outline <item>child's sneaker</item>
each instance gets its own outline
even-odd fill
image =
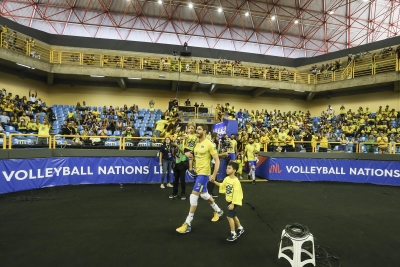
[[[237,229],[236,232],[237,238],[241,236],[244,232],[244,228],[240,229]]]
[[[232,242],[236,240],[237,238],[237,234],[235,233],[231,233],[231,235],[225,240]]]

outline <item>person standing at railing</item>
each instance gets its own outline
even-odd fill
[[[379,131],[379,135],[376,140],[376,143],[378,143],[378,153],[380,154],[384,154],[388,152],[388,148],[389,144],[388,137],[384,136],[383,131]]]
[[[38,138],[37,143],[40,144],[47,145],[48,143],[48,139],[50,135],[49,133],[51,129],[51,127],[49,121],[46,119],[44,119],[43,123],[40,123],[38,119],[36,119],[36,127],[38,130]]]

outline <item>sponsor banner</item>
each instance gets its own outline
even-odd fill
[[[238,131],[238,124],[237,120],[224,120],[221,122],[213,125],[212,130],[213,132],[217,132],[219,135],[228,133],[229,135],[233,133],[233,134],[237,135]]]
[[[159,183],[161,180],[162,169],[157,158],[130,158],[126,157],[122,158],[115,157],[105,158],[71,158],[57,158],[2,160],[0,162],[0,194],[5,193],[46,187],[66,185],[89,184],[135,183]],[[171,173],[170,181],[173,182],[173,173]]]
[[[400,162],[382,161],[352,160],[338,160],[316,159],[284,158],[268,158],[268,179],[273,180],[304,181],[326,181],[343,182],[368,183],[386,185],[391,185],[400,186]]]
[[[269,174],[268,172],[269,168],[269,164],[268,157],[260,156],[258,156],[258,160],[256,164],[256,171],[255,173],[257,177],[268,179]],[[246,161],[243,170],[248,173],[250,170],[250,168],[247,162]]]

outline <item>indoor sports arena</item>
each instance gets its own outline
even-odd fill
[[[44,1],[0,0],[0,234],[1,266],[180,266],[266,266],[283,267],[396,266],[400,215],[400,50],[400,2],[391,0],[245,0],[241,1],[169,0],[50,0]]]

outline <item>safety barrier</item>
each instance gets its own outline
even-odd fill
[[[327,147],[327,151],[334,152],[341,152],[364,153],[380,153],[381,150],[385,153],[393,154],[400,153],[400,143],[389,142],[384,145],[386,149],[379,149],[380,146],[379,143],[373,142],[350,142],[342,143],[338,141],[329,141],[323,145]],[[318,152],[321,145],[321,141],[294,141],[295,147],[294,152],[299,152],[304,151],[296,149],[300,144],[304,150],[304,148],[304,144],[311,143],[312,152]],[[264,152],[276,152],[276,148],[279,147],[278,141],[276,142],[267,142],[263,144]],[[285,145],[290,145],[289,143]],[[283,152],[285,148],[281,151]]]
[[[0,37],[0,47],[43,61],[55,64],[120,68],[140,70],[152,70],[210,75],[269,80],[302,84],[320,84],[370,75],[374,75],[387,72],[399,71],[400,67],[398,54],[393,52],[380,54],[371,56],[359,57],[343,69],[315,74],[293,72],[285,69],[279,70],[274,68],[256,67],[247,66],[206,62],[195,62],[191,60],[184,60],[165,58],[147,58],[131,55],[127,56],[115,54],[99,54],[87,52],[65,51],[52,50],[50,46],[36,43],[33,39],[26,38],[25,40],[21,38],[16,34],[8,30],[8,32],[1,32]]]
[[[110,147],[118,147],[119,150],[122,150],[122,137],[120,136],[93,136],[71,135],[54,135],[53,138],[52,144],[54,149],[55,149],[57,145],[63,146],[70,145],[75,145],[79,146],[85,143],[84,140],[90,140],[92,145],[96,145],[99,144]],[[73,138],[77,138],[78,136],[80,142],[74,140],[76,139]],[[102,142],[102,139],[109,139],[106,141]]]
[[[6,135],[2,133],[0,133],[0,144],[2,148],[2,149],[6,149],[7,148]]]
[[[17,145],[28,146],[38,145],[41,140],[39,139],[45,139],[49,149],[53,148],[52,147],[51,136],[47,135],[29,134],[11,133],[8,138],[8,149],[12,149],[13,145]],[[5,142],[6,144],[5,138],[4,140],[3,149],[4,147]]]

